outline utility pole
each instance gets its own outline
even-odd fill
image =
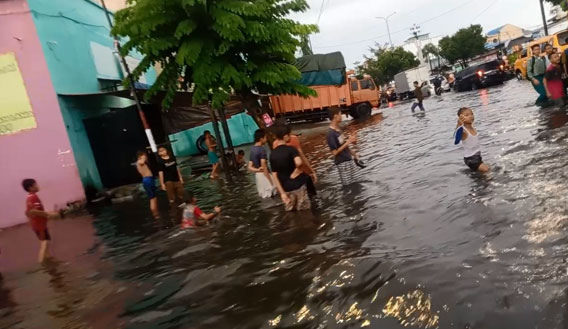
[[[540,6],[542,18],[544,31],[545,36],[548,36],[548,29],[547,24],[546,17],[544,9],[544,3],[543,5],[544,0],[539,0],[540,2]]]
[[[412,28],[411,29],[412,32],[415,37],[415,41],[417,49],[418,57],[420,64],[423,64],[424,61],[421,47],[420,40],[419,41],[420,26],[414,24]]]
[[[131,74],[131,72],[125,58],[120,51],[121,47],[120,43],[117,38],[114,38],[115,44],[126,74],[129,81],[130,86],[130,90],[136,104],[137,109],[149,143],[152,151],[155,155],[157,152],[157,147],[153,135],[142,108],[140,100],[136,92],[135,81]],[[110,27],[112,30],[113,26],[112,21],[104,0],[101,0],[101,3],[105,12]]]
[[[385,17],[376,17],[377,19],[381,19],[385,21],[387,29],[389,40],[391,48],[395,48],[394,47],[392,40],[390,30],[389,23],[388,21],[390,17],[396,14],[396,11]]]

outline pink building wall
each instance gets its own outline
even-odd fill
[[[56,206],[60,207],[71,201],[84,200],[84,194],[56,95],[31,14],[26,0],[2,0],[0,4],[0,54],[11,52],[15,54],[27,91],[38,128],[18,132],[11,135],[0,135],[0,228],[26,222],[27,220],[24,214],[26,193],[21,186],[21,180],[25,178],[34,178],[38,181],[41,190],[39,194],[47,210],[53,210]],[[2,100],[0,100],[0,115],[2,112]]]

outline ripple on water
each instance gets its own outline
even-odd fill
[[[385,328],[564,328],[567,324],[565,315],[567,272],[567,190],[566,111],[557,108],[539,109],[531,105],[535,95],[529,84],[510,80],[503,87],[426,99],[426,113],[411,115],[408,103],[398,105],[364,123],[347,123],[346,132],[359,132],[358,150],[369,168],[357,172],[357,183],[341,187],[325,141],[326,124],[294,126],[301,133],[305,151],[317,171],[321,207],[316,213],[284,213],[276,200],[259,200],[251,176],[216,181],[196,180],[186,184],[206,210],[221,203],[224,217],[208,228],[179,232],[179,212],[164,213],[158,222],[150,218],[144,201],[94,210],[94,225],[100,245],[100,262],[89,286],[71,272],[64,275],[70,287],[80,286],[74,297],[100,301],[48,316],[36,301],[19,297],[22,284],[46,284],[45,296],[58,300],[70,294],[70,289],[56,289],[38,273],[11,276],[0,287],[0,296],[12,296],[13,303],[0,303],[0,324],[30,323],[23,314],[47,318],[58,317],[79,327],[97,327],[106,314],[121,328],[197,328],[205,326],[220,328],[337,328],[360,327]],[[495,170],[485,177],[468,171],[463,163],[461,151],[451,144],[457,108],[468,105],[474,109],[485,161]],[[107,311],[106,305],[121,311],[116,314]],[[103,290],[111,293],[90,297]]]

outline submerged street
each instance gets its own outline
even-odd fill
[[[387,108],[364,123],[345,122],[347,132],[359,132],[358,151],[369,166],[359,172],[359,182],[344,187],[340,184],[325,138],[328,122],[301,128],[304,150],[318,172],[320,208],[312,213],[285,213],[277,198],[262,201],[257,195],[253,175],[241,175],[229,180],[187,179],[185,189],[194,192],[202,209],[210,210],[215,204],[223,207],[222,217],[213,225],[192,230],[180,230],[180,210],[162,211],[159,221],[152,218],[145,199],[90,209],[87,217],[50,222],[56,261],[41,266],[34,263],[37,242],[26,226],[0,231],[0,274],[0,328],[360,328],[565,328],[568,324],[566,285],[568,281],[567,197],[568,184],[567,111],[553,107],[540,109],[533,105],[536,94],[526,81],[508,81],[504,86],[463,93],[447,93],[425,99],[426,113],[411,114],[409,103]],[[463,164],[462,148],[452,145],[458,107],[470,106],[475,114],[484,161],[493,169],[486,177],[472,172]],[[166,209],[167,199],[160,197],[161,209]]]

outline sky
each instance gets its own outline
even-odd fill
[[[319,23],[320,33],[311,36],[311,40],[314,53],[342,52],[349,67],[354,67],[353,62],[363,61],[363,56],[369,54],[369,49],[377,42],[381,44],[389,43],[385,21],[375,17],[381,16],[385,17],[395,12],[389,19],[392,40],[395,46],[400,45],[412,35],[410,29],[415,24],[419,25],[421,33],[430,33],[430,36],[440,36],[451,35],[461,28],[474,24],[480,24],[485,32],[506,24],[512,24],[527,29],[539,27],[542,23],[539,0],[377,0],[307,0],[311,8],[307,12],[293,15],[292,18],[307,24]],[[550,6],[545,2],[545,10],[548,14]]]

